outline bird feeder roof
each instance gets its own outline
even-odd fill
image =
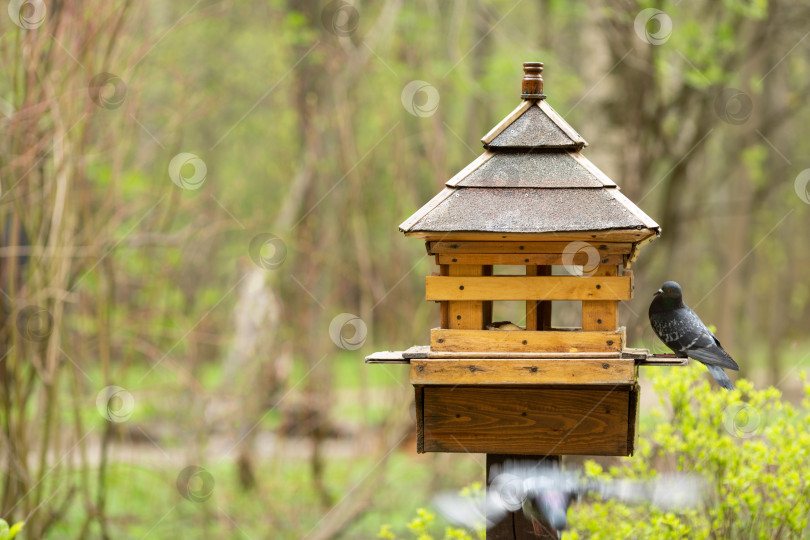
[[[446,188],[399,226],[406,235],[433,240],[473,239],[480,236],[482,240],[493,235],[503,238],[519,234],[521,239],[535,236],[590,240],[607,240],[641,242],[660,235],[660,226],[620,192],[616,184],[579,152],[587,143],[545,100],[542,90],[542,77],[528,93],[524,77],[523,102],[483,138],[485,152],[447,182]]]

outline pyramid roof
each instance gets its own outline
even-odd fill
[[[520,240],[554,238],[641,243],[660,235],[660,226],[623,194],[615,183],[579,151],[588,144],[544,99],[541,78],[539,94],[524,94],[522,103],[483,137],[484,153],[447,181],[443,190],[399,226],[406,235],[421,237],[427,240],[462,240],[495,238]]]

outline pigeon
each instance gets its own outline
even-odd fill
[[[700,503],[704,484],[698,476],[680,474],[664,475],[653,481],[614,480],[602,481],[585,477],[577,471],[568,471],[534,462],[509,460],[502,465],[493,465],[490,474],[492,479],[485,497],[474,499],[451,493],[440,494],[433,499],[434,506],[450,521],[457,525],[471,528],[475,524],[485,523],[489,529],[502,520],[508,513],[522,510],[525,516],[532,522],[535,534],[539,536],[550,531],[559,538],[568,525],[567,512],[570,505],[588,494],[604,499],[616,499],[631,504],[650,503],[667,511],[696,506]]]
[[[651,325],[656,335],[681,358],[692,358],[704,364],[720,386],[727,390],[733,390],[734,387],[723,368],[739,370],[739,366],[722,347],[719,341],[700,319],[696,313],[683,303],[682,290],[679,284],[673,281],[666,281],[655,294],[649,309],[649,317]]]

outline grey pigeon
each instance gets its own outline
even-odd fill
[[[559,537],[568,524],[567,513],[569,506],[587,494],[606,499],[617,499],[629,504],[640,504],[649,503],[667,510],[699,505],[703,484],[699,477],[688,475],[663,475],[654,481],[640,481],[622,480],[602,481],[586,478],[576,471],[568,471],[531,462],[507,461],[501,466],[494,464],[489,474],[492,479],[485,498],[475,500],[448,493],[438,495],[433,501],[438,510],[450,521],[458,525],[473,529],[475,524],[485,523],[488,529],[502,520],[507,514],[521,509],[526,517],[531,520],[535,534],[539,536],[545,531],[551,531]]]
[[[680,358],[690,357],[704,364],[720,386],[733,391],[734,387],[723,368],[739,370],[739,366],[722,347],[719,341],[693,310],[683,303],[682,290],[679,284],[673,281],[666,281],[655,294],[649,309],[649,319],[655,334]]]

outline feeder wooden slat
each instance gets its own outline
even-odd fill
[[[549,384],[572,385],[633,385],[635,381],[635,361],[631,359],[609,358],[587,359],[473,359],[411,359],[411,383],[415,385],[456,385],[473,384],[496,385],[532,385]]]
[[[604,351],[621,352],[624,341],[624,330],[592,332],[574,331],[508,331],[486,330],[452,330],[433,328],[431,332],[431,351],[518,352],[527,352],[536,351],[566,353],[585,352],[599,352]]]
[[[365,363],[370,364],[406,364],[410,363],[410,359],[404,357],[403,351],[379,351],[367,356],[365,359]]]
[[[418,356],[414,354],[409,355],[406,351],[402,353],[404,358],[408,360],[417,359],[489,359],[544,359],[551,358],[564,360],[586,358],[590,359],[597,358],[624,358],[624,355],[618,351],[562,352],[526,352],[484,351],[434,351],[430,350],[429,346],[425,346],[428,351],[426,354]],[[638,365],[638,360],[634,360]]]
[[[632,453],[635,433],[629,429],[631,417],[634,425],[636,400],[630,399],[635,387],[592,387],[587,390],[559,387],[522,387],[518,390],[507,387],[465,386],[424,386],[421,391],[424,419],[423,449],[427,452],[466,452],[475,453],[597,455],[625,456]]]
[[[430,243],[429,252],[435,254],[471,253],[469,254],[492,253],[518,254],[527,253],[553,254],[561,256],[567,250],[572,250],[570,242],[540,241],[529,241],[523,242],[515,241],[437,241]],[[632,249],[632,243],[595,241],[591,245],[598,250],[600,255],[611,254],[629,254]],[[579,248],[572,251],[579,251]]]
[[[563,261],[563,254],[533,254],[529,253],[523,254],[493,253],[469,254],[465,253],[443,254],[436,254],[437,264],[443,265],[460,264],[517,265],[562,265],[566,264],[583,265],[588,263],[588,253],[580,252],[573,255],[570,260]],[[600,264],[616,265],[623,264],[625,255],[619,254],[607,254],[601,253]]]
[[[426,276],[426,299],[430,301],[452,300],[457,301],[503,300],[629,300],[632,296],[632,276],[611,276],[589,277],[563,276],[545,276],[541,277],[525,276],[456,277]]]
[[[424,438],[424,398],[423,387],[419,386],[414,386],[415,394],[415,402],[414,402],[416,426],[417,453],[425,453]]]
[[[584,231],[529,233],[474,232],[444,232],[414,231],[404,232],[405,236],[418,238],[430,242],[445,241],[449,238],[459,241],[558,241],[570,242],[574,241],[597,242],[620,242],[637,243],[651,237],[657,237],[656,232],[646,229],[613,229],[602,231]],[[453,192],[453,188],[444,188],[448,191]]]

